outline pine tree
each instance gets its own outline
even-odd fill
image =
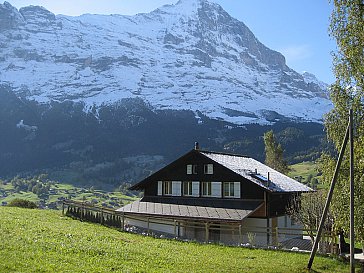
[[[269,131],[264,134],[265,152],[266,157],[265,158],[265,164],[278,171],[285,174],[288,173],[289,169],[286,161],[284,160],[283,155],[283,149],[281,145],[275,140],[275,137],[273,131],[271,131],[273,130]]]

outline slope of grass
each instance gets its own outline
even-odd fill
[[[289,166],[290,170],[291,171],[287,175],[305,184],[308,182],[308,186],[315,189],[322,189],[327,187],[327,185],[321,183],[321,173],[318,172],[317,167],[318,167],[316,163],[307,161],[303,162]],[[312,183],[314,179],[317,179],[318,184]],[[312,180],[308,181],[307,180],[310,176]]]
[[[295,164],[290,166],[291,171],[289,173],[290,176],[302,176],[303,179],[305,179],[310,175],[314,176],[315,178],[318,174],[317,167],[316,163],[312,162],[303,162],[301,163]]]
[[[76,187],[72,185],[51,181],[50,186],[50,191],[46,194],[38,195],[30,191],[24,190],[16,191],[14,186],[10,183],[5,183],[0,180],[0,204],[3,202],[8,203],[15,198],[19,198],[35,202],[39,204],[43,203],[43,207],[56,208],[61,208],[62,204],[62,200],[67,199],[82,201],[94,202],[94,204],[102,205],[103,204],[110,208],[118,208],[125,204],[135,200],[137,196],[128,196],[120,192],[107,192]]]
[[[1,220],[0,225],[0,272],[261,272],[309,272],[306,268],[309,255],[305,254],[263,250],[253,250],[241,248],[172,241],[152,238],[121,232],[101,226],[70,219],[61,215],[59,211],[41,210],[32,210],[16,208],[0,207]],[[330,258],[316,257],[314,265],[314,272],[344,272],[349,270],[348,265]]]

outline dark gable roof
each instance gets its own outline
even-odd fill
[[[287,193],[302,192],[310,192],[314,190],[285,175],[252,158],[244,156],[230,154],[196,150],[192,150],[186,154],[160,170],[138,183],[130,188],[132,190],[140,190],[144,189],[144,184],[149,181],[161,171],[172,166],[177,161],[193,153],[198,153],[215,162],[223,166],[231,171],[263,188],[268,191],[273,192]],[[269,174],[269,182],[268,179],[268,172]]]

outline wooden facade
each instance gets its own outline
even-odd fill
[[[286,213],[286,209],[292,196],[305,192],[311,191],[311,189],[251,158],[242,156],[204,151],[194,149],[160,170],[133,186],[131,190],[144,191],[144,197],[140,200],[126,206],[118,210],[140,218],[142,222],[143,217],[155,217],[192,224],[200,222],[210,225],[216,225],[227,223],[248,227],[257,225],[263,228],[277,228],[281,222],[287,227]],[[194,239],[201,237],[198,231],[185,228],[184,233],[186,237]],[[235,239],[228,234],[213,235],[227,241]],[[267,243],[271,241],[270,236],[263,236]],[[214,234],[212,229],[209,234]]]

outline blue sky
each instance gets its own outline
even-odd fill
[[[261,42],[270,48],[278,51],[285,55],[288,66],[301,73],[305,70],[316,75],[319,79],[331,84],[334,81],[331,52],[336,49],[335,42],[328,36],[329,18],[332,8],[328,0],[307,0],[303,1],[291,0],[281,0],[277,1],[261,0],[209,0],[219,4],[231,15],[247,25]],[[18,8],[29,5],[41,5],[56,14],[77,15],[86,13],[105,14],[121,14],[130,15],[143,12],[148,12],[165,4],[174,4],[178,0],[109,0],[105,1],[95,0],[64,0],[60,1],[50,0],[7,0]]]

